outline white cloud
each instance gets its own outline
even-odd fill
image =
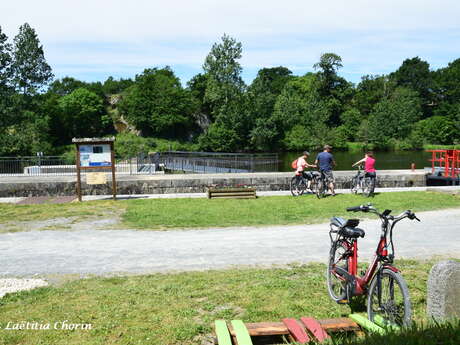
[[[9,36],[13,37],[22,23],[28,22],[37,32],[51,64],[62,67],[71,65],[80,70],[86,66],[99,66],[104,70],[111,68],[140,69],[157,65],[189,65],[195,69],[200,67],[213,42],[217,41],[224,32],[243,42],[243,66],[248,68],[281,65],[299,69],[310,69],[323,52],[335,52],[343,57],[345,73],[382,73],[400,64],[404,58],[418,55],[439,64],[446,63],[453,57],[459,57],[460,2],[451,0],[439,1],[389,0],[375,1],[351,0],[314,1],[232,0],[159,1],[155,0],[81,0],[75,1],[51,0],[31,1],[3,1],[0,5],[0,23]]]

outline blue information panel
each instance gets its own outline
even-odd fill
[[[88,145],[79,145],[80,159],[80,167],[111,167],[111,150],[109,144],[92,144]]]

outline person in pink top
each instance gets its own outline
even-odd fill
[[[365,177],[367,177],[371,178],[372,183],[371,184],[371,193],[373,194],[375,187],[376,176],[375,163],[375,159],[372,151],[368,151],[365,155],[365,157],[352,165],[352,167],[364,163]]]
[[[297,164],[296,175],[299,176],[303,176],[308,181],[307,185],[307,189],[310,189],[311,181],[313,177],[311,173],[312,172],[305,171],[306,168],[313,168],[318,166],[311,164],[310,165],[307,161],[309,155],[309,151],[304,151],[302,156],[300,156],[297,160]]]

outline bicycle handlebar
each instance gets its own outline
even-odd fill
[[[399,220],[404,218],[407,217],[412,220],[416,220],[420,222],[420,219],[417,218],[415,214],[411,210],[407,210],[403,212],[399,215],[395,217],[391,216],[387,216],[389,215],[385,213],[381,214],[370,204],[368,205],[363,205],[345,208],[349,212],[360,212],[358,211],[367,212],[372,211],[382,217],[389,219],[395,220]]]
[[[349,212],[355,212],[362,211],[367,212],[363,209],[368,206],[363,205],[359,205],[361,206],[349,207],[345,209]]]

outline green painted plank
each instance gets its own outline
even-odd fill
[[[402,329],[397,325],[389,322],[379,315],[375,315],[374,318],[374,323],[383,328],[388,328],[392,330],[398,331]]]
[[[387,333],[385,332],[387,331],[369,320],[365,317],[361,315],[357,314],[350,314],[349,317],[354,321],[360,325],[362,327],[368,330],[368,331],[383,334]]]
[[[218,343],[218,345],[232,345],[231,337],[226,323],[225,320],[216,320],[215,323],[215,332],[217,337]]]
[[[253,345],[251,338],[245,325],[241,320],[232,320],[231,323],[237,339],[238,345]]]

